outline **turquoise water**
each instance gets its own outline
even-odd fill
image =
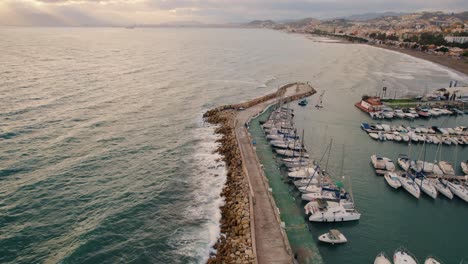
[[[429,63],[403,55],[362,45],[318,43],[299,35],[290,35],[275,31],[248,29],[140,29],[130,30],[113,28],[0,28],[0,150],[0,263],[203,263],[218,235],[219,205],[223,202],[219,196],[225,177],[224,168],[215,168],[217,156],[212,154],[216,146],[212,128],[204,126],[201,117],[204,111],[215,106],[247,100],[276,90],[280,85],[297,81],[309,81],[319,89],[326,89],[323,112],[318,113],[309,107],[297,111],[298,126],[306,123],[306,142],[315,155],[319,155],[329,137],[348,142],[345,172],[351,173],[358,207],[365,213],[361,222],[345,231],[352,242],[337,249],[318,246],[325,263],[338,263],[344,259],[369,260],[380,250],[392,251],[398,244],[405,244],[419,256],[432,253],[448,260],[461,256],[460,243],[456,243],[446,234],[459,234],[466,231],[460,223],[466,216],[466,205],[455,201],[412,200],[403,193],[392,193],[380,178],[371,173],[368,161],[369,153],[384,147],[390,152],[405,151],[405,147],[371,142],[358,125],[365,117],[352,106],[364,92],[373,94],[384,78],[387,88],[398,90],[398,94],[444,86],[452,79],[468,82],[467,77]]]

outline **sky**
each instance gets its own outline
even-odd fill
[[[391,11],[396,12],[440,11],[453,12],[468,11],[468,0],[296,0],[157,0],[0,0],[0,25],[21,26],[89,26],[112,25],[154,24],[195,21],[205,23],[231,23],[246,22],[257,19],[268,19],[279,20],[312,17],[321,19],[328,18],[340,17],[356,14]]]

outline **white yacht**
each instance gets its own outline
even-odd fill
[[[446,182],[449,189],[451,190],[453,194],[457,196],[466,202],[468,202],[468,187],[465,186],[461,183],[459,183],[449,182],[448,181]]]
[[[300,187],[306,186],[310,184],[318,184],[318,177],[313,177],[315,178],[307,178],[294,181],[294,185],[299,188]]]
[[[329,191],[321,191],[323,192],[315,193],[304,193],[301,195],[301,199],[305,201],[314,201],[318,199],[326,200],[330,201],[334,201],[338,200],[338,198],[335,192]]]
[[[309,156],[308,154],[300,152],[300,151],[287,150],[283,149],[277,149],[275,150],[277,154],[289,157],[304,157],[308,158]]]
[[[385,162],[385,169],[388,171],[393,171],[395,170],[395,166],[392,160],[388,158],[383,157],[385,158],[383,158]]]
[[[398,165],[405,171],[408,171],[410,167],[410,160],[407,155],[401,154],[400,154],[397,160]]]
[[[398,176],[399,179],[403,188],[416,198],[419,199],[420,195],[420,189],[410,177],[405,173],[403,174]]]
[[[437,198],[437,191],[435,187],[432,183],[432,182],[425,178],[425,177],[423,178],[416,178],[414,181],[420,188],[422,191],[432,198],[435,199]]]
[[[318,240],[323,242],[331,244],[335,244],[346,243],[347,241],[346,237],[339,231],[335,229],[333,229],[328,232],[318,237]]]
[[[453,199],[453,194],[450,190],[446,184],[442,183],[439,179],[433,179],[435,178],[429,180],[433,181],[432,182],[434,186],[437,190],[439,192],[445,196],[450,199]]]
[[[292,172],[290,172],[288,173],[288,177],[295,179],[304,179],[309,178],[313,176],[318,176],[318,171],[313,167],[304,167]]]
[[[401,187],[401,183],[396,172],[387,172],[384,176],[385,179],[388,184],[392,187],[396,189],[400,188]]]
[[[403,118],[405,117],[405,113],[400,109],[396,109],[394,112],[397,117],[399,118]]]
[[[403,248],[398,248],[394,253],[393,260],[394,264],[418,264],[418,263],[411,253],[407,250]]]
[[[440,161],[439,164],[440,169],[446,174],[454,175],[455,173],[453,166],[448,162],[444,161]]]
[[[394,135],[390,133],[388,134],[384,134],[386,140],[394,140]]]
[[[374,264],[392,264],[390,260],[389,260],[385,254],[386,253],[380,252],[382,253],[379,253],[376,257],[374,261]]]
[[[343,200],[333,202],[331,201],[317,200],[308,203],[305,207],[306,214],[310,214],[309,221],[314,222],[337,222],[352,221],[359,220],[361,215],[354,207],[354,203],[344,200]]]
[[[386,168],[386,164],[385,160],[381,157],[375,154],[371,156],[371,160],[372,164],[373,165],[375,169],[384,169]]]
[[[435,258],[436,257],[429,256],[429,258],[428,256],[424,262],[424,264],[441,264],[443,263]]]

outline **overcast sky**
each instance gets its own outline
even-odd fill
[[[270,19],[277,20],[309,17],[322,18],[330,18],[372,12],[383,12],[388,11],[403,12],[426,11],[468,11],[468,0],[296,0],[158,0],[0,0],[0,25],[22,25],[26,26],[61,25],[79,26],[84,25],[98,25],[153,24],[182,21],[197,21],[207,23],[247,22],[256,19]]]

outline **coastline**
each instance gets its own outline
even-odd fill
[[[443,55],[439,55],[426,53],[421,51],[408,49],[385,45],[370,45],[370,46],[384,49],[402,53],[408,55],[435,63],[464,74],[468,76],[468,61],[460,60],[450,57]]]
[[[254,107],[261,107],[262,104],[276,102],[276,100],[283,97],[286,93],[288,88],[305,84],[293,83],[281,87],[276,92],[239,104],[221,106],[206,112],[203,116],[206,121],[219,126],[214,132],[223,136],[218,140],[221,144],[216,152],[222,155],[227,167],[227,176],[226,183],[221,193],[225,200],[224,205],[220,208],[222,217],[220,223],[221,229],[221,233],[214,247],[216,253],[211,255],[206,263],[256,263],[260,262],[257,255],[256,238],[258,234],[255,230],[257,227],[254,223],[254,213],[253,206],[260,204],[255,198],[249,176],[249,172],[245,164],[247,162],[243,156],[238,135],[238,130],[246,125],[250,119],[245,120],[245,124],[238,122],[239,113],[247,113],[242,110]],[[315,90],[311,87],[311,91],[286,97],[283,101],[291,101],[314,94]],[[284,241],[287,243],[287,238],[283,236]],[[261,108],[260,112],[265,110]],[[276,217],[273,221],[277,221]],[[250,139],[249,146],[251,146]]]

